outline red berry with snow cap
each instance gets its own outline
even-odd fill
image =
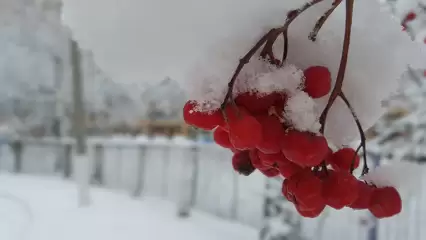
[[[237,96],[235,100],[236,104],[243,107],[248,110],[251,114],[266,114],[271,106],[278,100],[282,97],[281,96],[280,94],[276,92],[264,95],[259,95],[258,93],[248,92],[247,93],[243,93]]]
[[[224,123],[224,119],[221,112],[217,110],[210,112],[203,112],[197,111],[196,107],[196,103],[193,101],[189,101],[184,105],[183,112],[183,117],[185,122],[190,125],[207,130],[211,130],[215,128],[216,126],[221,125]]]
[[[331,74],[327,67],[321,66],[313,66],[308,68],[304,71],[305,79],[305,86],[304,90],[307,94],[313,98],[318,98],[322,97],[326,95],[330,92],[331,88]]]

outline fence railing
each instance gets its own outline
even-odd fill
[[[160,197],[177,203],[178,206],[198,209],[226,219],[238,221],[244,224],[260,228],[262,224],[263,216],[264,178],[259,173],[247,178],[234,173],[231,163],[232,152],[222,149],[212,144],[199,144],[191,142],[177,142],[118,140],[109,140],[89,139],[88,144],[88,153],[92,168],[92,183],[98,185],[109,188],[126,191],[132,196],[136,197],[151,196]],[[61,175],[66,178],[73,177],[72,168],[72,159],[74,143],[71,139],[63,139],[59,141],[55,139],[35,139],[25,138],[12,142],[8,145],[3,145],[0,154],[0,169],[18,173],[50,175]]]

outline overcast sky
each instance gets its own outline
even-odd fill
[[[204,19],[209,10],[205,0],[186,0],[182,1],[168,0],[63,0],[64,4],[63,18],[66,25],[70,26],[74,33],[74,37],[78,40],[84,48],[89,48],[94,51],[96,60],[101,67],[117,81],[124,82],[133,82],[162,80],[167,74],[179,79],[183,67],[194,54],[187,52],[197,48],[197,45],[203,45],[204,41],[199,41],[195,38],[196,30],[202,28],[206,21],[200,21],[196,19]],[[191,3],[192,8],[184,7],[183,2]]]
[[[99,65],[117,81],[126,82],[154,81],[163,79],[167,74],[179,81],[183,78],[182,74],[187,69],[188,63],[195,59],[199,55],[203,55],[205,49],[212,49],[217,40],[242,32],[258,37],[264,31],[283,22],[289,5],[300,7],[300,0],[286,0],[284,5],[282,0],[264,0],[128,0],[63,0],[64,4],[63,14],[64,22],[71,28],[83,47],[92,49]],[[244,47],[244,52],[248,51]]]

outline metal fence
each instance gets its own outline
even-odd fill
[[[261,229],[263,220],[263,207],[265,192],[265,178],[258,174],[247,177],[236,175],[232,169],[230,152],[209,144],[189,144],[163,142],[111,141],[100,141],[90,140],[88,151],[92,167],[92,184],[125,192],[134,197],[154,196],[169,200],[179,204],[189,201],[190,207],[228,219]],[[421,240],[426,239],[426,231],[423,227],[426,223],[426,175],[421,175],[418,180],[418,193],[412,196],[403,196],[403,213],[393,218],[379,221],[376,229],[377,235],[372,235],[370,230],[374,223],[367,211],[354,211],[350,209],[345,209],[338,211],[328,209],[319,219],[303,219],[303,232],[309,239],[356,240]],[[71,161],[73,152],[73,143],[69,141],[62,141],[35,139],[23,139],[21,146],[15,144],[7,145],[2,145],[0,153],[0,169],[13,172],[46,175],[52,175],[72,177]],[[184,197],[190,195],[190,200]]]

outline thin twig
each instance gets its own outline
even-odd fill
[[[346,11],[345,30],[343,46],[341,59],[337,77],[336,82],[329,99],[327,104],[320,117],[321,128],[319,132],[324,133],[325,125],[326,118],[329,111],[335,100],[341,92],[342,87],[346,69],[350,43],[353,12],[354,0],[346,0]]]
[[[313,29],[308,38],[312,41],[316,41],[316,37],[317,37],[319,31],[322,27],[326,21],[334,11],[340,4],[343,1],[341,0],[335,0],[332,4],[331,8],[320,17],[316,23]]]
[[[362,147],[363,151],[363,165],[362,175],[365,175],[369,170],[367,162],[366,140],[366,137],[364,131],[358,118],[354,110],[346,97],[342,91],[339,95],[339,97],[343,100],[346,105],[350,110],[353,117],[357,126],[360,136],[361,143],[356,152],[358,152],[360,147]],[[352,168],[351,169],[353,172]]]

